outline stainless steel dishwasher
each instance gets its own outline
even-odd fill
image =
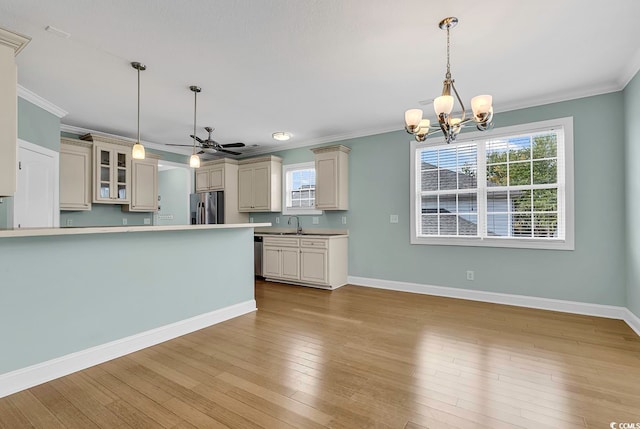
[[[263,236],[254,236],[254,273],[256,277],[262,277],[263,267],[262,268],[263,242]]]

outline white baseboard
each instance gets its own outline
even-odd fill
[[[628,309],[626,309],[626,312],[624,320],[640,337],[640,318]]]
[[[349,276],[349,284],[384,289],[446,297],[501,304],[554,311],[624,320],[640,335],[640,320],[625,307],[578,302],[518,295],[455,288],[420,284]],[[632,315],[635,320],[635,327],[631,324]]]
[[[147,331],[57,358],[0,375],[0,398],[43,383],[125,355],[207,327],[257,310],[255,301],[253,299]]]

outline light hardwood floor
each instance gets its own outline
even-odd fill
[[[610,428],[610,422],[640,422],[640,339],[621,321],[349,286],[330,291],[260,282],[256,286],[258,311],[1,399],[0,404],[0,427],[5,428],[250,428],[477,428]]]

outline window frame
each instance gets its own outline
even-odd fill
[[[478,212],[478,232],[480,237],[470,236],[426,237],[417,235],[421,211],[421,178],[418,151],[424,148],[446,145],[444,136],[423,142],[410,141],[410,244],[435,245],[447,245],[558,250],[574,250],[574,171],[573,138],[573,116],[499,128],[484,132],[477,131],[460,134],[454,145],[476,142],[485,142],[493,139],[552,130],[562,128],[564,135],[564,144],[556,146],[559,164],[562,155],[564,166],[564,175],[558,174],[558,211],[564,213],[564,223],[565,235],[564,239],[537,238],[484,237],[487,219],[486,198],[488,187],[478,178],[477,196]],[[478,151],[477,169],[484,172],[483,177],[486,173],[486,153]]]
[[[288,181],[289,173],[299,170],[304,170],[313,169],[315,172],[315,161],[283,165],[282,170],[282,215],[322,215],[322,210],[318,210],[315,206],[310,208],[287,208],[287,199],[289,190],[288,187]]]

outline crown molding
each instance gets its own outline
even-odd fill
[[[88,134],[105,137],[111,139],[115,139],[122,140],[133,143],[137,143],[137,140],[132,138],[112,134],[90,129],[63,124],[60,124],[60,131],[81,136]],[[188,156],[184,153],[169,146],[157,143],[141,140],[141,142],[145,147],[171,153]]]
[[[18,84],[17,87],[17,96],[37,106],[54,115],[59,118],[65,117],[68,113],[68,112],[31,91],[28,89]]]
[[[14,55],[17,56],[27,45],[31,41],[31,37],[23,35],[1,28],[0,29],[0,45],[4,45],[13,49],[14,51]]]

